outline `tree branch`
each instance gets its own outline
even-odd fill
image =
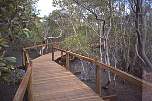
[[[133,12],[136,13],[135,9],[134,8],[132,0],[128,0],[130,4],[130,6]]]
[[[93,11],[87,7],[83,5],[77,0],[73,0],[75,3],[84,8],[94,15],[96,19],[96,20],[100,20],[104,22],[105,22],[105,20],[97,17],[99,16]]]

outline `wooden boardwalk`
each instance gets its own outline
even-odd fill
[[[68,71],[63,67],[53,61],[51,61],[51,54],[46,54],[48,55],[44,55],[32,61],[32,73],[31,78],[32,76],[31,85],[31,89],[33,101],[103,101],[101,97],[100,97],[90,88],[86,85],[70,72]],[[57,58],[60,56],[61,56],[59,52],[55,52],[55,58]]]
[[[41,45],[37,45],[29,47],[23,48],[23,64],[26,68],[26,72],[13,99],[13,101],[23,101],[23,98],[27,96],[28,94],[27,99],[30,101],[103,101],[104,98],[104,101],[116,101],[116,95],[104,96],[101,98],[90,88],[86,85],[70,72],[68,71],[70,66],[69,63],[70,59],[70,55],[78,58],[92,63],[96,65],[96,92],[101,95],[102,95],[101,90],[101,80],[102,78],[100,70],[103,69],[107,70],[121,78],[135,85],[140,88],[145,88],[149,90],[150,92],[152,89],[152,85],[151,83],[136,77],[109,65],[100,62],[95,59],[88,57],[69,51],[61,49],[62,48],[53,47],[53,43],[52,46],[52,54],[50,53],[39,57],[31,61],[33,62],[32,67],[29,56],[28,51],[33,48],[45,46],[51,44],[43,44]],[[55,62],[50,58],[56,59],[61,56],[61,54],[65,53],[66,54],[65,58],[66,65],[66,69]],[[54,52],[54,50],[57,50],[61,52],[59,52]],[[27,91],[28,93],[25,92]]]

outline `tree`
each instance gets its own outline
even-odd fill
[[[38,1],[34,0],[14,0],[16,1],[10,0],[1,0],[0,3],[0,13],[1,11],[0,18],[0,78],[1,80],[10,80],[10,78],[8,79],[8,75],[9,77],[12,70],[16,70],[15,66],[16,62],[16,59],[13,57],[6,57],[5,55],[6,47],[12,47],[19,48],[19,44],[22,44],[20,48],[24,46],[24,44],[23,46],[24,41],[29,42],[29,40],[33,38],[34,37],[39,37],[40,39],[40,36],[36,36],[39,34],[33,35],[38,32],[41,33],[35,28],[40,26],[37,26],[38,21],[40,24],[40,20],[37,16],[38,12],[36,11],[35,4]]]
[[[36,11],[35,4],[38,1],[34,0],[18,0],[14,1],[10,0],[2,0],[0,1],[1,7],[0,9],[1,13],[0,19],[1,23],[1,27],[2,26],[0,30],[2,35],[8,37],[10,41],[14,42],[16,40],[23,40],[22,35],[23,37],[24,31],[24,29],[27,29],[32,32],[30,34],[37,32],[37,30],[35,28],[36,24],[38,21],[38,16],[37,18],[38,11]],[[33,36],[31,35],[27,35],[27,32],[25,36]],[[27,40],[30,37],[26,37]],[[20,36],[21,34],[21,38]]]
[[[136,52],[139,58],[143,61],[146,66],[145,68],[147,72],[150,72],[152,69],[152,64],[148,58],[145,51],[146,35],[144,28],[145,26],[144,21],[143,17],[144,19],[143,4],[143,0],[134,0],[131,2],[130,0],[130,3],[132,7],[132,9],[135,14],[135,19],[136,17],[135,21],[135,25],[137,38],[136,47]]]
[[[116,67],[119,67],[119,69],[126,71],[135,75],[141,77],[141,74],[138,72],[141,72],[141,68],[146,69],[148,72],[151,62],[152,58],[150,56],[152,52],[150,48],[149,47],[151,44],[151,33],[150,35],[151,29],[150,30],[151,22],[151,9],[150,2],[149,0],[145,0],[142,4],[142,8],[145,8],[137,14],[140,16],[143,15],[142,19],[144,19],[143,23],[145,23],[146,24],[142,24],[140,20],[141,19],[139,16],[139,26],[140,34],[140,39],[142,42],[135,41],[139,38],[136,30],[136,33],[133,32],[138,28],[133,28],[135,27],[135,23],[133,22],[138,21],[134,19],[136,15],[135,13],[137,2],[137,0],[101,0],[103,1],[97,0],[53,0],[55,1],[54,5],[59,5],[61,8],[62,12],[67,15],[64,19],[69,26],[64,26],[66,27],[66,31],[65,35],[68,35],[65,37],[71,36],[71,34],[76,33],[79,26],[84,25],[88,27],[86,33],[87,31],[87,37],[90,39],[88,43],[92,46],[96,46],[97,47],[91,50],[96,51],[96,56],[100,56],[99,59],[103,62]],[[141,63],[141,59],[145,64],[149,67],[143,67],[145,66]],[[144,25],[146,27],[144,27],[140,25]],[[144,47],[145,48],[140,48],[140,47]],[[63,29],[64,33],[65,29]],[[139,44],[142,43],[141,45]],[[137,48],[134,47],[136,46]]]

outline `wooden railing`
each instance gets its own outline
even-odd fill
[[[32,66],[31,68],[32,64],[30,62],[29,58],[28,53],[24,48],[23,51],[23,63],[26,68],[26,72],[22,80],[16,93],[14,97],[13,101],[23,101],[24,96],[27,90],[28,94],[28,97],[29,101],[32,101],[31,90],[30,91],[31,85],[30,83],[32,82],[30,82],[31,80]]]
[[[68,71],[70,69],[69,60],[69,56],[74,56],[80,59],[90,62],[94,64],[96,64],[96,91],[99,95],[103,95],[101,93],[101,74],[100,70],[103,69],[105,69],[111,71],[111,73],[115,74],[121,78],[130,82],[138,86],[139,87],[144,87],[152,90],[152,84],[146,81],[136,77],[132,75],[120,70],[108,65],[104,64],[100,62],[95,59],[88,57],[75,53],[74,53],[70,51],[64,50],[57,47],[54,47],[54,45],[49,43],[50,44],[45,44],[33,46],[24,48],[23,51],[23,64],[26,68],[26,72],[24,77],[23,78],[15,95],[13,101],[23,101],[23,100],[26,90],[28,91],[28,100],[31,101],[32,101],[32,97],[31,84],[30,85],[31,81],[32,67],[29,57],[28,50],[33,48],[42,47],[47,45],[51,45],[52,55],[52,60],[54,60],[54,56],[55,50],[61,51],[61,55],[63,55],[63,53],[66,53],[66,66],[65,66]],[[105,99],[113,97],[115,97],[115,95],[110,96],[102,97]]]
[[[31,84],[32,76],[31,78],[32,70],[32,64],[30,60],[28,52],[30,48],[31,49],[40,47],[47,46],[51,45],[52,47],[52,44],[50,43],[49,44],[45,44],[37,45],[29,47],[23,48],[22,62],[23,62],[22,64],[25,68],[26,72],[19,86],[19,88],[18,88],[16,93],[13,99],[13,101],[23,101],[23,100],[25,96],[27,90],[28,95],[27,97],[28,101],[33,101],[31,88]]]
[[[141,88],[144,87],[152,90],[152,83],[146,81],[134,76],[119,69],[113,67],[109,65],[104,64],[98,61],[96,60],[98,59],[94,59],[89,57],[83,56],[79,54],[73,53],[74,52],[64,50],[59,48],[53,47],[53,50],[55,49],[61,51],[62,53],[65,52],[66,54],[66,69],[69,69],[70,68],[69,63],[69,55],[74,56],[80,59],[90,62],[94,64],[96,64],[96,91],[100,96],[101,94],[101,74],[100,70],[103,69],[111,71],[111,73],[115,74],[116,75],[124,80],[126,80],[133,84],[134,84],[139,87]],[[52,56],[52,60],[54,60],[54,51],[51,52],[53,53]]]

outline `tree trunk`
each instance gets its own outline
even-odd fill
[[[148,58],[145,52],[145,47],[146,35],[143,31],[144,24],[143,21],[143,17],[142,6],[143,0],[136,0],[136,5],[135,3],[136,8],[135,13],[136,16],[135,25],[137,37],[136,52],[139,58],[143,61],[146,66],[145,68],[147,72],[148,72],[152,71],[152,64]]]

